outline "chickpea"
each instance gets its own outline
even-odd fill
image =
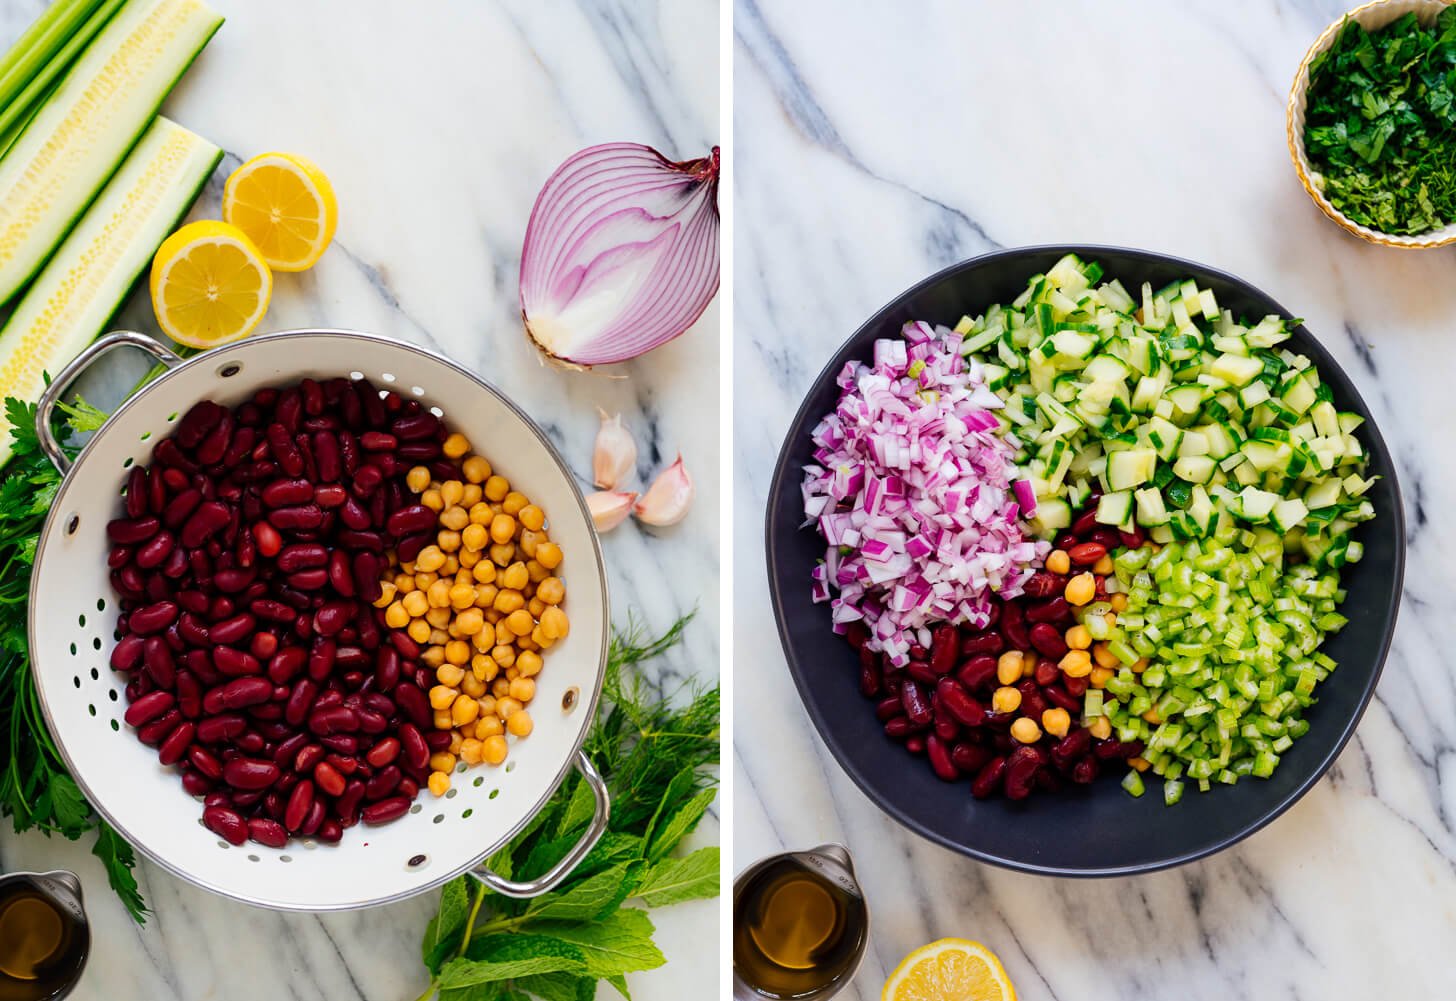
[[[502,724],[502,728],[494,732],[503,732],[503,723],[497,714],[497,700],[495,696],[487,694],[477,699],[480,705],[481,713],[482,717],[489,717],[496,720]]]
[[[372,603],[373,607],[378,608],[387,608],[395,599],[397,591],[395,584],[389,581],[384,581],[380,583],[381,591],[381,596]]]
[[[481,524],[469,523],[461,531],[462,542],[467,552],[478,552],[486,547],[488,536],[488,530]]]
[[[998,659],[997,668],[997,679],[1002,685],[1009,686],[1021,678],[1025,657],[1021,651],[1011,650],[1002,653]],[[547,621],[543,616],[542,625],[544,630]]]
[[[440,514],[440,523],[445,527],[453,531],[460,532],[470,524],[469,514],[464,508],[457,506],[449,506]]]
[[[1092,649],[1092,657],[1099,668],[1116,669],[1120,663],[1116,655],[1111,652],[1107,642],[1097,642]]]
[[[502,502],[502,509],[505,514],[513,517],[529,504],[529,500],[522,494],[516,491],[510,491]]]
[[[510,484],[504,477],[497,475],[491,475],[484,484],[483,493],[488,500],[496,502],[503,501],[510,491]]]
[[[541,649],[547,649],[555,643],[554,638],[547,637],[539,624],[534,629],[530,638],[535,645]]]
[[[419,494],[428,488],[431,481],[430,470],[424,466],[415,466],[409,470],[406,476],[406,486],[412,493]]]
[[[451,622],[450,611],[448,607],[432,607],[426,613],[424,617],[426,622],[435,630],[442,630]]]
[[[478,718],[474,731],[476,739],[483,741],[493,736],[502,735],[505,731],[505,727],[500,718],[492,713],[487,714],[482,710],[482,715]]]
[[[1094,667],[1091,671],[1088,677],[1089,683],[1092,687],[1100,689],[1105,688],[1108,681],[1111,680],[1115,672],[1111,669],[1099,667]]]
[[[547,542],[537,547],[536,560],[544,567],[549,570],[554,570],[561,563],[563,555],[559,546],[553,542]]]
[[[509,543],[514,537],[516,529],[516,523],[514,518],[507,514],[498,514],[492,520],[489,531],[491,539],[498,544]]]
[[[470,550],[462,546],[462,548],[456,555],[457,559],[462,570],[470,570],[481,561],[481,554],[477,551]]]
[[[1027,717],[1020,717],[1013,722],[1010,729],[1011,736],[1020,743],[1027,744],[1035,743],[1042,735],[1041,729],[1036,722]]]
[[[457,480],[449,480],[442,484],[440,488],[441,497],[445,505],[446,512],[457,506],[463,497],[464,484]]]
[[[460,758],[468,765],[474,765],[481,762],[482,744],[479,739],[472,737],[462,741],[459,753]]]
[[[461,666],[468,664],[471,657],[469,645],[461,640],[452,640],[446,645],[445,654],[447,662],[454,665]]]
[[[476,485],[484,483],[492,474],[490,463],[484,457],[477,455],[471,455],[462,462],[462,472],[469,484]]]
[[[1093,573],[1085,572],[1074,577],[1067,583],[1064,595],[1067,601],[1074,606],[1082,606],[1088,604],[1095,595],[1095,579]]]
[[[454,725],[463,726],[474,722],[479,713],[479,706],[475,698],[462,693],[454,702],[451,708],[451,714]]]
[[[1046,732],[1058,738],[1066,736],[1070,726],[1070,716],[1067,710],[1057,707],[1045,709],[1042,714],[1041,723]]]
[[[483,496],[483,492],[480,485],[475,483],[467,482],[464,487],[460,504],[464,508],[468,509],[482,500]]]
[[[1022,693],[1015,687],[1004,686],[995,690],[992,697],[992,709],[999,713],[1008,713],[1016,711],[1020,707],[1022,700]]]
[[[444,710],[449,709],[455,700],[458,693],[451,687],[441,684],[431,688],[429,694],[429,701],[433,710]]]
[[[528,712],[522,710],[512,714],[507,721],[507,730],[516,737],[523,738],[529,735],[534,727],[533,722]]]
[[[437,730],[447,730],[452,726],[449,710],[437,710],[433,712],[433,727]]]
[[[479,584],[476,588],[476,606],[483,609],[491,609],[500,590],[494,583]]]
[[[1106,576],[1112,574],[1115,568],[1113,559],[1110,554],[1105,554],[1093,563],[1092,570],[1094,573],[1102,576]]]
[[[490,656],[500,668],[510,668],[515,663],[516,652],[514,648],[507,644],[499,644],[492,649]]]
[[[477,609],[473,607],[468,607],[459,612],[455,620],[455,625],[462,636],[474,636],[482,631],[485,625],[483,614]],[[475,592],[473,588],[469,588],[469,595],[473,602]]]
[[[457,558],[452,554],[447,554],[445,562],[440,569],[440,573],[446,576],[458,573],[460,566]]]
[[[1065,635],[1065,642],[1071,649],[1086,650],[1092,646],[1092,638],[1088,628],[1079,624],[1068,629]]]
[[[1150,665],[1150,659],[1145,657],[1135,662],[1130,669],[1135,674],[1142,674]]]
[[[438,579],[438,573],[433,571],[429,572],[416,572],[413,577],[414,590],[425,591]]]
[[[1058,549],[1048,554],[1045,561],[1045,568],[1052,573],[1064,575],[1070,571],[1070,561],[1069,554],[1065,551]]]
[[[537,561],[533,559],[527,562],[528,579],[535,584],[539,584],[552,574],[548,570]]]
[[[429,624],[422,619],[414,619],[409,625],[406,630],[409,637],[417,643],[422,644],[428,642],[431,634],[431,630]]]
[[[527,651],[519,654],[516,659],[515,664],[522,678],[532,678],[541,671],[543,664],[542,658],[534,652]]]
[[[450,753],[458,755],[460,746],[462,745],[464,738],[463,734],[457,731],[452,731],[450,737],[450,743],[448,749]]]
[[[505,625],[517,636],[529,636],[536,623],[529,612],[522,608],[508,614]]]
[[[427,785],[429,790],[434,796],[439,797],[444,796],[449,789],[451,784],[451,780],[448,773],[441,771],[436,771],[431,773],[427,781]]]
[[[400,629],[405,627],[409,624],[411,616],[405,607],[403,601],[396,600],[385,609],[385,624],[392,629]]]
[[[491,694],[498,699],[509,696],[510,690],[510,676],[511,672],[509,669],[504,677],[499,677],[491,684]]]
[[[478,698],[486,692],[485,682],[477,677],[472,670],[463,673],[460,687],[463,693],[473,698]]]
[[[544,533],[533,532],[529,530],[523,530],[517,541],[518,550],[529,559],[533,559],[537,548],[541,542],[546,541]]]
[[[524,563],[518,561],[509,565],[501,576],[501,583],[505,588],[515,590],[523,590],[530,584],[529,573]]]
[[[505,615],[524,607],[525,599],[518,590],[503,590],[498,593],[491,607]]]
[[[480,632],[476,634],[476,646],[480,648],[482,653],[487,652],[497,644],[495,626],[491,623],[487,622],[483,622]]]
[[[478,502],[469,508],[468,515],[471,524],[476,524],[488,527],[493,519],[495,513],[486,502]]]
[[[428,605],[433,608],[444,608],[449,606],[450,602],[449,597],[450,585],[446,580],[437,579],[427,588],[426,595]]]
[[[511,680],[509,684],[509,696],[524,704],[531,702],[535,695],[536,685],[533,679],[518,677]]]
[[[534,504],[527,504],[518,511],[518,519],[523,527],[533,532],[538,532],[543,528],[545,520],[544,511]]]
[[[508,542],[500,544],[492,544],[489,549],[491,560],[498,566],[503,568],[511,564],[516,556],[516,547]]]
[[[1059,662],[1062,671],[1070,677],[1079,678],[1088,676],[1092,670],[1091,658],[1088,652],[1084,650],[1070,650]]]
[[[521,711],[523,707],[519,700],[516,700],[508,695],[506,696],[497,698],[496,715],[508,722],[510,717],[515,713]]]
[[[1109,599],[1112,611],[1116,613],[1120,613],[1126,610],[1128,606],[1128,599],[1126,594],[1119,592],[1111,595]]]
[[[443,499],[438,489],[431,488],[424,491],[420,496],[420,503],[434,511],[439,512],[445,507]]]
[[[400,573],[395,577],[394,582],[397,591],[401,596],[411,592],[416,589],[413,570],[407,573]]]
[[[460,666],[445,662],[439,665],[436,670],[436,679],[442,685],[452,689],[458,688],[464,676],[464,671]]]
[[[470,585],[457,583],[452,586],[447,586],[444,603],[457,612],[462,611],[473,606],[476,598],[475,588]]]
[[[449,772],[454,769],[456,762],[456,758],[454,754],[444,751],[433,753],[429,760],[429,767],[436,772]]]
[[[1112,727],[1111,722],[1106,716],[1097,716],[1088,724],[1088,728],[1092,736],[1096,739],[1106,739],[1111,736]]]
[[[538,619],[547,606],[539,597],[533,595],[527,602],[526,609],[534,620]]]
[[[472,577],[478,584],[487,585],[494,583],[499,571],[493,562],[481,561],[472,568]]]
[[[442,647],[452,639],[444,628],[432,628],[428,641],[433,645]],[[435,612],[441,610],[431,610]],[[448,611],[444,614],[448,615]]]
[[[444,647],[436,645],[427,647],[420,655],[420,660],[425,666],[433,668],[439,668],[444,662]]]
[[[409,593],[400,602],[405,613],[414,619],[424,615],[430,606],[427,595],[424,591],[417,590]]]
[[[536,595],[545,603],[551,605],[558,605],[564,600],[565,594],[564,583],[558,578],[551,576],[538,583]]]
[[[472,675],[483,683],[493,680],[499,671],[499,666],[491,657],[483,653],[473,655],[471,663]]]
[[[461,545],[461,536],[459,532],[450,530],[442,530],[437,533],[436,545],[447,554],[457,553]]]
[[[528,651],[534,651],[538,649],[537,644],[532,640],[530,636],[518,636],[514,642],[519,651],[523,652]]]
[[[509,746],[504,736],[498,734],[487,737],[483,742],[482,749],[482,759],[486,764],[498,765],[505,761],[509,751]]]
[[[441,549],[434,545],[423,547],[416,559],[416,565],[418,569],[427,572],[439,571],[446,561],[445,555]]]
[[[541,621],[541,630],[544,636],[552,640],[565,638],[569,632],[569,621],[565,613],[558,606],[552,606],[544,612]]]

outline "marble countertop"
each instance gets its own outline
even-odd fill
[[[520,330],[516,280],[522,235],[535,194],[556,164],[583,145],[628,138],[684,157],[701,155],[718,140],[718,6],[710,0],[401,5],[383,0],[295,3],[285,0],[212,0],[228,20],[165,106],[165,113],[223,146],[228,156],[197,209],[216,218],[222,180],[241,159],[269,149],[293,150],[315,159],[333,179],[342,212],[336,241],[317,267],[303,275],[279,275],[265,330],[314,325],[364,329],[437,348],[505,389],[536,418],[579,471],[588,470],[598,408],[620,413],[639,441],[639,476],[649,477],[681,451],[698,486],[696,505],[683,523],[654,535],[630,522],[604,538],[616,621],[631,611],[656,630],[697,606],[684,646],[654,666],[670,688],[687,676],[716,677],[718,658],[718,376],[716,303],[687,335],[610,376],[563,373],[541,365]],[[395,999],[416,997],[427,981],[418,946],[436,895],[362,912],[315,917],[255,910],[190,886],[146,862],[138,867],[141,889],[154,912],[144,929],[134,926],[108,888],[88,844],[10,834],[7,822],[0,843],[3,870],[69,867],[81,874],[93,923],[93,953],[78,999]],[[716,983],[717,901],[697,901],[659,913],[657,940],[669,959],[665,968],[627,978],[638,1001],[707,997]],[[0,0],[0,37],[12,38],[44,7],[44,0]],[[156,331],[144,294],[124,309],[119,325]],[[694,837],[699,845],[717,842],[716,809]]]
[[[1345,9],[1342,1],[1133,3],[847,5],[825,0],[739,0],[735,12],[735,395],[755,402],[737,409],[734,449],[736,775],[733,847],[738,868],[767,853],[838,839],[855,850],[876,924],[869,955],[847,999],[871,1001],[905,952],[939,936],[974,937],[999,953],[1025,1001],[1178,997],[1187,1001],[1331,997],[1434,997],[1446,993],[1456,914],[1456,786],[1450,779],[1456,736],[1456,686],[1437,634],[1456,617],[1450,567],[1456,555],[1456,465],[1443,431],[1456,373],[1456,250],[1401,252],[1362,244],[1327,221],[1300,188],[1285,149],[1283,108],[1305,47]],[[766,596],[761,520],[774,458],[799,399],[834,349],[875,310],[917,280],[950,263],[998,248],[1057,241],[1141,246],[1205,262],[1246,277],[1303,317],[1361,389],[1398,462],[1411,547],[1395,648],[1358,732],[1328,776],[1279,821],[1218,857],[1148,877],[1086,881],[1050,880],[979,865],[918,838],[882,815],[835,765],[792,693]]]

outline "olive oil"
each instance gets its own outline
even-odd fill
[[[39,1001],[62,996],[73,983],[85,958],[89,943],[89,931],[79,908],[66,907],[45,891],[48,887],[30,878],[9,880],[0,892],[0,1001]]]
[[[736,977],[765,998],[794,999],[836,989],[854,972],[867,934],[868,914],[863,898],[846,886],[846,881],[829,878],[820,868],[804,862],[802,856],[790,855],[771,861],[751,876],[736,897],[734,913],[734,964]]]

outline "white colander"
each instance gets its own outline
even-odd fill
[[[352,331],[304,330],[255,337],[184,361],[144,334],[124,332],[103,337],[60,373],[41,399],[37,417],[43,447],[65,476],[40,538],[30,594],[29,641],[41,701],[52,733],[74,776],[97,811],[131,843],[163,867],[192,883],[247,903],[279,909],[321,911],[356,908],[409,897],[467,871],[497,891],[514,897],[541,894],[567,876],[600,836],[609,811],[605,786],[580,749],[595,710],[607,654],[608,594],[601,549],[583,498],[560,456],[535,424],[495,388],[449,360],[414,346]],[[561,544],[571,633],[548,653],[531,708],[535,731],[513,744],[504,767],[458,765],[452,788],[442,799],[422,791],[408,815],[381,827],[354,826],[337,846],[296,838],[281,850],[252,843],[232,847],[200,824],[201,803],[183,791],[175,768],[164,767],[123,721],[125,679],[109,668],[117,611],[109,580],[107,522],[122,512],[121,490],[130,465],[149,462],[153,444],[170,434],[177,418],[202,398],[233,406],[263,387],[338,376],[367,377],[374,385],[419,399],[467,436],[496,469],[547,512],[552,538]],[[51,412],[66,386],[100,355],[124,345],[141,348],[170,369],[123,404],[71,463],[49,434]],[[586,837],[549,873],[529,884],[506,881],[480,864],[533,817],[575,765],[597,795],[594,822]]]

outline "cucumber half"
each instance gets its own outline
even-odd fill
[[[222,18],[199,0],[134,0],[124,5],[89,46],[0,161],[0,305],[12,298],[41,266],[120,164],[154,117],[161,102],[220,25]]]
[[[223,154],[221,148],[159,116],[24,295],[0,334],[0,395],[33,402],[45,386],[45,373],[53,374],[72,360],[99,334],[148,265],[157,248],[188,210]],[[5,426],[0,444],[0,466],[11,455],[11,429]]]

